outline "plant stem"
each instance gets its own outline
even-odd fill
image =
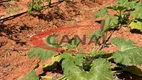
[[[114,57],[110,56],[112,57],[107,58],[108,61],[112,59]]]
[[[65,75],[62,76],[56,80],[62,80],[66,79]]]
[[[102,50],[105,46],[106,44],[110,39],[115,30],[113,28],[113,30],[108,37],[104,40],[103,41],[101,45],[98,50]]]

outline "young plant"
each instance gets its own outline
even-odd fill
[[[47,70],[48,69],[49,71],[49,67],[52,66],[57,63],[60,64],[61,67],[63,72],[63,77],[61,77],[55,80],[58,80],[98,80],[113,80],[119,72],[120,73],[126,71],[139,76],[142,76],[142,71],[135,66],[138,65],[142,65],[142,59],[141,61],[142,55],[142,47],[135,46],[134,42],[129,40],[125,40],[122,38],[115,38],[111,39],[111,41],[112,43],[119,47],[119,50],[111,54],[106,53],[102,51],[98,51],[94,49],[89,53],[91,54],[74,54],[73,52],[71,53],[66,52],[66,51],[62,53],[57,53],[53,51],[48,50],[39,48],[35,48],[31,51],[28,54],[29,57],[36,57],[40,59],[41,60],[45,60],[49,58],[51,58],[51,63],[45,64],[43,67],[43,69]],[[38,69],[38,67],[36,67],[26,76],[21,80],[39,80],[39,78],[44,78],[49,79],[49,76],[44,75],[40,76],[36,74],[35,69]],[[75,48],[77,47],[78,43],[74,45],[74,41],[70,43],[67,44],[70,44],[69,49],[70,47],[70,46],[74,46],[76,45],[76,47],[73,48]],[[52,75],[52,79],[54,78]],[[56,67],[55,65],[54,67]],[[119,67],[119,71],[118,69]]]
[[[117,22],[118,24],[116,25],[120,26],[124,25],[128,25],[133,29],[137,29],[141,31],[142,31],[141,24],[142,26],[142,12],[141,8],[142,6],[142,2],[141,2],[134,0],[128,1],[130,0],[119,0],[118,3],[113,6],[110,6],[105,8],[98,11],[95,16],[97,17],[108,18],[109,16],[112,20],[112,21],[116,23]],[[112,10],[114,13],[114,15],[110,15],[108,11],[108,10]],[[104,20],[107,21],[106,19]]]
[[[86,52],[75,50],[79,52],[77,53],[83,53],[81,54],[77,54],[74,52],[73,51],[69,52],[71,50],[77,48],[80,42],[79,39],[74,38],[69,41],[66,45],[62,46],[61,45],[57,46],[59,44],[54,45],[50,44],[56,41],[56,37],[54,36],[53,36],[49,38],[51,39],[45,39],[47,42],[47,46],[55,47],[59,47],[61,48],[66,47],[66,51],[61,52],[57,52],[45,49],[39,48],[35,48],[28,53],[28,56],[31,58],[39,58],[40,61],[45,60],[50,58],[51,60],[51,62],[42,66],[44,71],[47,70],[52,70],[53,67],[58,67],[54,65],[62,66],[61,67],[62,76],[55,79],[58,80],[101,80],[114,80],[117,76],[117,74],[120,74],[124,72],[129,72],[136,75],[141,76],[142,76],[142,71],[135,65],[142,65],[142,59],[141,61],[142,55],[142,47],[135,46],[134,42],[129,40],[125,40],[122,38],[115,38],[111,39],[111,41],[112,43],[120,48],[121,49],[117,51],[110,54],[111,53],[106,53],[100,50],[96,50],[95,48],[88,54],[82,54]],[[38,67],[37,65],[29,74],[25,76],[22,80],[31,80],[47,79],[47,80],[51,79],[51,80],[56,78],[54,76],[51,76],[36,74],[36,69],[37,71]],[[96,32],[96,36],[98,36],[98,32]]]
[[[49,6],[50,7],[52,4],[51,4],[52,0],[46,0],[47,3],[48,3],[48,5],[42,5],[44,2],[43,0],[32,0],[32,2],[28,4],[28,11],[31,14],[33,11],[37,11],[43,9],[45,6]],[[58,0],[58,2],[61,2],[64,1],[64,0]],[[66,0],[65,0],[66,1]]]
[[[32,0],[32,2],[28,4],[28,12],[31,13],[33,12],[31,11],[40,10],[42,7],[42,0]]]

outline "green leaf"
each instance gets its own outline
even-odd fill
[[[96,19],[97,18],[102,17],[102,18],[106,15],[107,11],[107,8],[105,8],[100,10],[95,14]]]
[[[114,28],[118,25],[119,21],[118,22],[119,18],[118,16],[113,16],[110,21],[110,24],[111,28]]]
[[[135,7],[135,9],[141,8],[142,6],[142,2],[138,2]]]
[[[103,30],[102,32],[104,32],[110,29],[114,28],[118,25],[119,21],[118,22],[119,18],[118,16],[113,16],[111,19],[110,15],[107,15],[105,19]]]
[[[37,76],[35,71],[33,70],[29,73],[23,78],[20,80],[39,80],[39,77]]]
[[[37,1],[33,3],[35,5],[33,6],[34,10],[38,10],[42,8],[41,5],[42,5],[42,1],[41,0],[37,0]]]
[[[81,76],[82,72],[79,68],[79,67],[76,66],[74,62],[73,57],[71,54],[62,54],[63,59],[64,58],[62,62],[62,66],[65,76],[70,80],[74,80],[72,79],[77,80],[82,80],[80,76]],[[78,78],[78,76],[79,76],[79,77]]]
[[[104,32],[108,30],[109,28],[110,30],[110,23],[111,19],[109,15],[107,15],[105,19],[103,30]]]
[[[86,60],[84,60],[85,56],[84,54],[77,54],[74,59],[74,61],[75,65],[79,66],[83,66],[83,62]]]
[[[122,38],[116,37],[118,38],[115,38],[111,39],[111,42],[120,48],[120,51],[124,51],[132,47],[135,47],[134,42],[133,42],[129,40],[127,40],[127,41]]]
[[[78,67],[72,63],[70,62],[63,61],[64,64],[61,65],[65,68],[63,68],[65,76],[70,80],[86,80],[88,79],[84,76],[86,75],[84,70],[83,72],[79,67]],[[66,63],[66,66],[68,63],[68,67],[64,67]]]
[[[127,9],[125,6],[119,6],[116,8],[120,11],[123,11]]]
[[[128,0],[119,0],[117,4],[116,4],[118,7],[120,11],[121,11],[126,8],[129,4]]]
[[[98,41],[98,39],[100,39],[104,34],[101,29],[97,30],[96,31],[96,32],[88,35],[88,38],[92,38],[90,39],[94,41]]]
[[[119,0],[117,4],[120,6],[126,6],[128,4],[128,0]]]
[[[131,22],[129,26],[133,29],[136,29],[141,31],[142,33],[142,22],[138,21],[134,21],[136,22]]]
[[[85,55],[86,54],[77,54],[73,56],[71,54],[65,53],[61,55],[61,58],[66,59],[64,60],[72,61],[75,65],[80,66],[82,66],[84,61]]]
[[[128,67],[123,67],[123,70],[131,73],[142,77],[142,70],[138,68],[135,66],[126,66]]]
[[[127,41],[122,38],[114,38],[111,40],[112,42],[113,43],[120,48],[120,50],[115,52],[114,53],[112,56],[115,62],[120,63],[126,65],[131,65],[129,64],[136,65],[134,64],[142,65],[142,48],[134,45],[134,42],[133,42],[129,40],[127,40]]]
[[[121,0],[119,0],[117,4],[113,6],[108,7],[108,9],[110,9],[122,11],[128,10],[135,9],[137,5],[137,2],[135,1]]]
[[[108,9],[110,9],[122,11],[126,10],[128,6],[129,5],[128,0],[119,0],[117,4],[113,6],[108,7]]]
[[[135,19],[142,19],[142,12],[141,8],[142,6],[142,2],[141,2],[137,4],[135,8],[135,11],[134,11],[129,15]]]
[[[89,80],[87,79],[92,80],[113,80],[113,76],[111,71],[110,68],[110,63],[105,59],[100,58],[96,60],[92,63],[92,66],[89,72],[87,71],[85,71],[78,67],[74,62],[75,61],[65,58],[67,59],[63,60],[62,65],[63,70],[66,77],[70,80]]]
[[[127,6],[131,9],[135,9],[135,8],[137,4],[137,2],[136,1],[132,1],[128,3],[130,4]]]
[[[111,71],[110,63],[105,59],[100,58],[96,60],[92,63],[92,66],[88,74],[88,79],[91,80],[113,80],[113,75]]]
[[[96,55],[105,54],[105,52],[100,50],[98,51],[95,49],[93,49],[90,53],[91,55],[96,56]]]
[[[141,10],[137,10],[133,12],[129,15],[131,16],[135,19],[142,19],[142,11]]]
[[[34,58],[39,58],[40,60],[44,60],[50,58],[57,53],[53,51],[40,48],[33,48],[32,50],[28,52],[28,56],[31,58],[36,57]]]
[[[62,60],[63,59],[72,60],[73,58],[72,54],[64,53],[62,54],[61,55]]]

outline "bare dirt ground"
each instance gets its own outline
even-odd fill
[[[53,7],[46,9],[39,11],[41,12],[36,12],[32,15],[31,15],[27,13],[14,18],[9,20],[5,20],[4,22],[0,21],[0,80],[18,80],[24,76],[32,69],[33,69],[38,61],[37,59],[31,59],[26,56],[27,52],[34,47],[28,42],[29,38],[35,34],[40,33],[41,31],[59,28],[60,27],[76,25],[91,25],[95,24],[96,26],[94,27],[97,27],[93,29],[81,30],[79,34],[85,33],[87,34],[90,32],[94,32],[94,29],[97,29],[101,26],[101,25],[95,22],[96,19],[95,19],[94,15],[97,10],[107,6],[113,5],[116,1],[117,0],[73,0],[75,1],[69,3],[63,2]],[[16,13],[23,12],[27,10],[27,4],[32,0],[16,0],[18,1],[1,0],[0,3],[0,19],[6,16],[9,16]],[[136,33],[135,31],[131,31],[128,27],[123,27],[119,30],[115,31],[115,32],[112,37],[124,37],[122,38],[133,40],[137,45],[142,46],[142,37],[141,33]],[[103,49],[106,51],[111,52],[117,49],[113,46],[108,46],[110,47]],[[142,80],[142,78],[138,79],[136,80]],[[56,2],[56,1],[57,0],[53,1]],[[129,77],[128,80],[130,80]],[[46,73],[49,74],[51,73]],[[137,79],[132,79],[135,80]]]

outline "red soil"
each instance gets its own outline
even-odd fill
[[[30,70],[34,68],[38,61],[37,59],[31,59],[26,56],[27,52],[32,48],[34,47],[29,41],[32,36],[39,33],[38,37],[43,37],[47,35],[48,34],[43,32],[42,31],[54,29],[61,27],[67,26],[82,25],[93,25],[95,24],[94,28],[86,28],[88,29],[82,28],[83,29],[73,30],[71,29],[64,33],[68,34],[72,33],[74,31],[79,35],[86,34],[86,35],[97,30],[100,26],[100,24],[96,24],[94,14],[98,9],[104,8],[103,7],[111,5],[115,3],[117,1],[113,0],[77,0],[73,2],[75,3],[68,3],[64,2],[58,5],[58,7],[54,7],[42,10],[39,12],[34,13],[33,15],[25,14],[22,15],[17,17],[10,20],[7,20],[4,22],[2,24],[0,20],[0,80],[18,80],[27,74]],[[32,0],[18,0],[18,2],[10,3],[12,2],[2,2],[7,0],[1,0],[0,3],[0,19],[11,14],[7,13],[9,9],[9,13],[14,8],[19,8],[18,11],[14,11],[17,13],[22,12],[27,10],[27,3],[31,1]],[[142,37],[141,33],[133,33],[133,34],[129,31],[130,29],[124,27],[119,30],[115,31],[115,32],[112,37],[121,37],[135,41],[137,45],[142,46]],[[117,49],[114,45],[108,46],[110,47],[103,49],[108,52],[112,52],[116,50]],[[48,61],[44,61],[39,64],[41,64],[50,62],[50,60]],[[58,34],[62,34],[64,32],[58,32]],[[54,74],[50,72],[46,74]],[[87,49],[90,50],[89,46]],[[11,8],[8,7],[11,5]],[[46,35],[42,35],[42,34],[46,34]],[[82,48],[86,48],[85,46]],[[38,39],[35,37],[34,37],[34,38]],[[33,42],[35,41],[30,41]]]

